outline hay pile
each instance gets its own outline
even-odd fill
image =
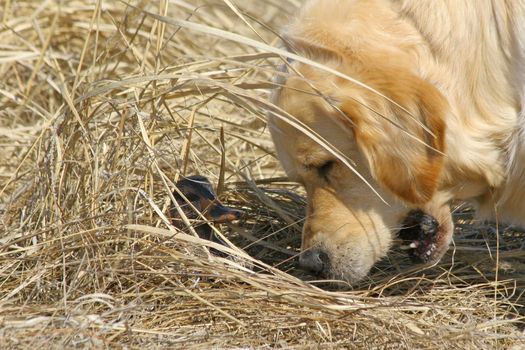
[[[376,267],[369,280],[351,290],[318,281],[295,268],[304,203],[300,188],[286,181],[275,158],[265,124],[266,99],[280,59],[247,39],[274,45],[279,41],[274,33],[301,4],[299,0],[244,0],[236,5],[230,1],[181,0],[137,1],[80,0],[58,1],[8,0],[0,5],[0,349],[59,348],[173,348],[196,349],[249,348],[384,348],[439,349],[520,348],[525,340],[521,331],[524,260],[521,232],[472,222],[468,209],[457,209],[458,233],[454,249],[439,266],[417,271],[398,250]],[[181,231],[169,225],[170,192],[181,175],[203,174],[218,186],[222,201],[247,213],[239,223],[224,225],[218,230],[236,245],[226,249],[235,257],[225,258],[210,255],[206,247],[214,244],[196,238],[190,226]]]

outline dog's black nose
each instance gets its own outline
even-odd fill
[[[327,254],[321,250],[317,248],[313,248],[302,253],[299,258],[299,264],[301,268],[317,273],[320,273],[326,271],[329,265],[329,258]]]

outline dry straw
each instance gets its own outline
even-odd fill
[[[277,110],[266,102],[280,59],[276,31],[302,5],[300,0],[186,1],[143,1],[75,0],[61,1],[5,0],[0,3],[0,327],[0,349],[59,348],[125,348],[244,349],[363,348],[456,349],[522,348],[525,338],[521,333],[524,259],[521,232],[472,221],[469,211],[458,207],[455,246],[440,265],[424,269],[412,266],[401,251],[395,250],[362,285],[351,288],[342,284],[317,281],[295,267],[305,202],[300,187],[287,181],[277,163],[265,125],[266,112]],[[217,227],[217,233],[233,243],[227,247],[197,238],[190,219],[183,231],[170,225],[169,211],[175,181],[190,174],[206,175],[218,188],[223,201],[246,212],[241,222]],[[213,256],[206,246],[230,253],[230,258]]]

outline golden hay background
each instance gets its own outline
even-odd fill
[[[56,348],[105,349],[121,348],[248,349],[368,348],[459,349],[523,348],[525,340],[522,330],[524,271],[523,234],[511,227],[497,227],[473,221],[467,208],[456,207],[457,232],[454,247],[440,265],[424,269],[412,266],[398,249],[374,269],[369,280],[352,289],[323,284],[295,268],[304,203],[300,187],[286,181],[274,155],[265,124],[266,99],[281,59],[247,39],[278,47],[277,31],[302,4],[301,0],[185,1],[64,1],[2,0],[0,8],[0,349]],[[212,244],[194,237],[190,227],[180,231],[169,225],[167,214],[174,182],[181,176],[199,173],[212,179],[224,201],[247,212],[239,223],[219,227],[220,231],[245,252],[231,246],[232,259],[210,256],[204,246]]]

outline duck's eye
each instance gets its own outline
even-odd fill
[[[328,178],[329,173],[333,167],[336,161],[330,160],[317,167],[317,172],[319,176],[325,179],[329,179]]]

